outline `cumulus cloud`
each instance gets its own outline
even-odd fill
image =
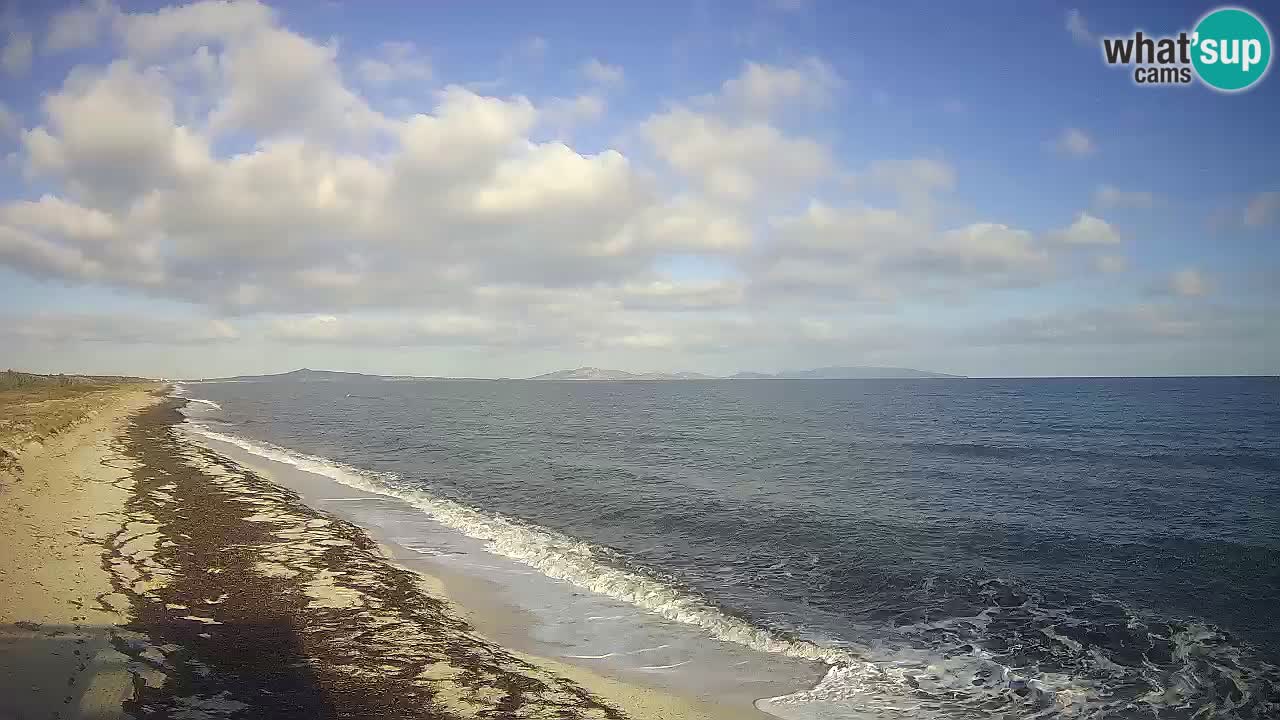
[[[284,343],[397,347],[548,348],[654,354],[739,352],[746,347],[850,349],[900,347],[904,330],[869,326],[856,312],[1052,282],[1077,245],[1111,253],[1120,237],[1105,220],[1083,212],[1066,229],[1042,235],[947,204],[961,185],[958,169],[939,157],[880,158],[856,169],[841,168],[829,147],[797,130],[785,110],[828,108],[842,84],[834,70],[814,57],[789,64],[748,63],[708,94],[675,99],[625,128],[619,147],[575,145],[571,130],[602,118],[625,73],[595,58],[576,66],[587,81],[581,95],[553,99],[464,87],[436,77],[424,52],[403,42],[352,55],[284,27],[275,12],[260,3],[204,1],[150,12],[124,12],[103,1],[54,15],[40,48],[54,53],[112,38],[114,58],[75,66],[22,118],[0,119],[18,141],[13,161],[32,188],[29,198],[0,200],[0,265],[37,277],[187,303],[213,319],[192,324],[54,316],[8,328],[9,338],[198,343],[249,338]],[[1095,200],[1098,207],[1136,207],[1143,194],[1103,187]],[[392,114],[376,101],[419,87],[422,105]],[[1105,273],[1123,268],[1119,255],[1099,254],[1094,260]],[[544,40],[522,48],[532,57],[548,50]],[[827,180],[853,176],[852,190]]]
[[[752,62],[747,62],[739,75],[726,81],[722,86],[718,100],[730,109],[755,116],[766,116],[786,108],[814,109],[827,105],[834,91],[842,84],[840,78],[828,64],[816,58],[809,58],[791,66],[781,66]]]
[[[1070,245],[1115,245],[1121,242],[1120,236],[1110,224],[1102,219],[1083,211],[1078,213],[1075,220],[1067,227],[1051,233],[1051,238],[1058,242]]]
[[[815,201],[802,214],[772,219],[774,243],[758,260],[759,290],[771,290],[792,299],[816,293],[882,303],[909,296],[919,297],[931,293],[971,292],[980,288],[1039,285],[1053,269],[1052,255],[1030,232],[998,223],[975,223],[951,229],[937,229],[923,217],[892,209],[865,207],[836,208]]]
[[[4,258],[30,271],[88,281],[114,281],[236,312],[273,308],[409,306],[443,302],[465,305],[478,283],[527,282],[573,285],[639,276],[659,252],[736,253],[749,237],[740,220],[703,201],[663,197],[623,154],[610,150],[586,156],[559,142],[531,142],[529,134],[543,112],[526,99],[486,97],[453,85],[440,90],[433,112],[414,115],[392,125],[395,152],[380,156],[334,150],[322,132],[316,140],[287,136],[261,141],[255,149],[221,158],[212,156],[206,136],[178,124],[165,75],[123,60],[102,70],[77,72],[45,104],[46,123],[26,134],[28,172],[64,182],[70,196],[43,198],[45,207],[57,203],[65,218],[92,217],[144,257],[124,257],[106,251],[112,244],[63,227],[36,223],[17,205],[0,217],[6,227]],[[120,119],[105,125],[90,121],[105,117]]]
[[[68,75],[61,90],[46,97],[43,104],[45,123],[24,133],[27,173],[35,177],[60,180],[75,198],[97,205],[120,207],[141,195],[147,189],[162,187],[193,177],[210,164],[207,139],[177,122],[169,79],[159,70],[139,68],[129,60],[118,60],[103,69],[78,67]]]
[[[772,125],[756,122],[734,124],[710,114],[697,112],[681,107],[653,116],[644,123],[643,132],[657,154],[673,168],[698,183],[704,191],[722,198],[739,201],[749,201],[766,189],[797,189],[817,180],[832,171],[833,163],[826,148],[813,140],[787,136]]]
[[[272,28],[251,34],[231,44],[219,60],[229,88],[210,118],[211,128],[216,132],[247,130],[267,135],[312,133],[360,136],[388,128],[387,120],[343,84],[336,60],[337,48],[331,45],[323,46],[283,29]]]
[[[1055,148],[1062,153],[1077,157],[1084,157],[1094,154],[1097,148],[1092,138],[1085,132],[1078,128],[1067,128],[1059,135],[1054,144]]]
[[[232,45],[244,42],[255,36],[265,33],[272,37],[276,26],[276,13],[258,0],[245,0],[241,2],[219,2],[215,0],[203,0],[189,4],[163,7],[153,12],[124,13],[113,25],[129,55],[133,57],[152,57],[184,47],[196,47],[208,41]]]

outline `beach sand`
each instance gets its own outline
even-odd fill
[[[0,560],[0,719],[36,717],[511,718],[728,718],[734,716],[708,704],[627,684],[583,669],[517,653],[478,635],[431,577],[394,566],[362,529],[302,504],[297,495],[205,448],[184,441],[174,430],[181,401],[162,398],[153,390],[131,387],[81,394],[74,410],[36,400],[4,409],[8,416],[31,418],[56,409],[73,420],[51,429],[13,431],[0,444],[6,448],[0,527],[8,554]]]
[[[132,687],[121,656],[110,649],[111,629],[127,621],[125,598],[114,594],[109,574],[103,567],[103,544],[122,529],[131,479],[129,462],[121,453],[118,441],[130,414],[160,400],[145,387],[125,386],[102,389],[49,387],[0,392],[0,551],[0,718],[114,717]]]

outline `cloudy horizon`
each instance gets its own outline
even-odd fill
[[[1230,97],[1202,88],[1139,88],[1099,60],[1098,33],[1185,28],[1210,5],[1158,9],[1012,5],[989,17],[931,6],[894,11],[819,2],[696,3],[551,12],[518,5],[498,14],[467,4],[369,7],[348,3],[273,5],[206,0],[182,6],[16,3],[0,15],[0,155],[0,365],[35,371],[210,377],[316,368],[399,375],[523,377],[584,364],[633,371],[694,371],[717,375],[837,365],[891,365],[972,376],[1270,374],[1280,372],[1279,146],[1272,139],[1279,80]],[[899,33],[909,17],[922,46]]]

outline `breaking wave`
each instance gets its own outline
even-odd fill
[[[423,511],[438,523],[486,543],[489,550],[522,563],[545,575],[636,606],[671,621],[696,626],[716,638],[758,650],[827,664],[830,668],[822,680],[810,690],[759,701],[761,709],[785,718],[814,718],[815,708],[826,707],[821,717],[862,718],[979,718],[1002,717],[1068,718],[1131,717],[1135,718],[1198,717],[1265,718],[1280,712],[1280,670],[1257,660],[1214,628],[1203,625],[1168,623],[1147,625],[1131,612],[1110,624],[1079,619],[1070,609],[1040,602],[998,583],[983,590],[991,604],[972,616],[897,628],[900,644],[871,647],[819,643],[761,627],[725,611],[696,593],[627,563],[617,553],[514,518],[484,512],[411,485],[394,474],[366,471],[340,462],[222,433],[189,419],[184,428],[201,437],[234,445],[249,453],[314,473],[360,490],[397,498]],[[1138,648],[1141,658],[1130,665],[1117,664],[1097,634],[1120,633],[1112,642]],[[1001,650],[1016,642],[1019,653]]]
[[[188,396],[185,384],[181,383],[175,383],[168,394],[172,397],[184,399],[190,403],[194,403],[206,406],[216,410],[222,410],[222,408],[218,403],[205,399]]]

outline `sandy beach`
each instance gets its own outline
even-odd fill
[[[725,718],[738,716],[712,705],[635,686],[587,670],[511,651],[478,634],[430,576],[396,567],[360,528],[304,505],[297,495],[205,448],[184,442],[174,430],[182,401],[165,397],[162,386],[123,385],[82,391],[42,389],[0,394],[5,419],[0,476],[0,541],[8,550],[0,563],[0,718],[226,717],[579,718]]]

